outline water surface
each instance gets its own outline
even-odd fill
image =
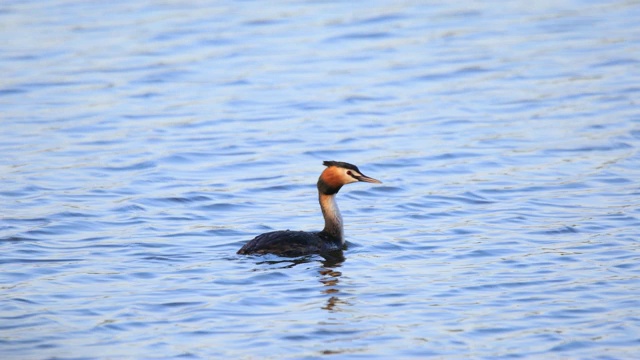
[[[252,1],[232,4],[129,2],[96,3],[7,1],[0,5],[0,70],[0,184],[0,354],[3,359],[248,358],[634,358],[640,347],[640,118],[639,6],[633,0],[602,3],[589,1],[406,3],[287,2],[269,5]],[[346,185],[338,196],[349,246],[340,257],[327,259],[317,256],[292,259],[235,255],[238,248],[259,233],[279,229],[319,230],[322,226],[315,185],[324,160],[348,161],[384,183]]]

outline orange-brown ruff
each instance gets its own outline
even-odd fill
[[[325,222],[324,230],[317,232],[291,231],[275,231],[259,235],[239,249],[238,254],[264,254],[271,253],[276,255],[293,257],[311,254],[321,254],[340,249],[344,247],[344,236],[342,218],[338,207],[335,201],[335,196],[343,185],[355,182],[382,183],[380,181],[364,175],[356,166],[345,162],[329,161],[324,161],[323,165],[327,166],[320,176],[317,185],[319,196],[319,201]]]

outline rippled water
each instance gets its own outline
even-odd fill
[[[0,287],[0,354],[3,359],[176,358],[442,358],[634,358],[640,348],[640,57],[640,6],[633,1],[452,2],[448,3],[344,2],[221,3],[193,2],[37,2],[8,0],[0,4],[0,123]],[[237,256],[236,249],[259,233],[280,229],[320,230],[322,223],[314,185],[324,160],[350,161],[384,185],[358,184],[346,186],[339,195],[349,245],[342,258],[326,259],[316,256],[297,259]]]

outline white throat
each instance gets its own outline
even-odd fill
[[[335,195],[328,195],[320,193],[319,196],[319,201],[325,222],[325,226],[323,231],[329,234],[339,240],[341,244],[344,244],[344,237],[343,222],[341,214],[335,199]]]

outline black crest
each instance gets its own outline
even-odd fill
[[[360,174],[360,170],[356,166],[349,163],[344,162],[332,161],[323,161],[323,165],[328,167],[333,166],[339,167],[356,171]]]

